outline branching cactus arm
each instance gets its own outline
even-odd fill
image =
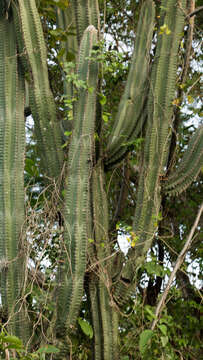
[[[77,57],[78,49],[77,35],[76,26],[76,22],[74,10],[73,5],[73,1],[69,2],[69,3],[67,8],[63,10],[56,6],[56,21],[57,27],[64,31],[68,31],[72,34],[68,34],[66,41],[60,44],[60,53],[62,50],[62,55],[60,58],[60,62],[62,66],[63,89],[64,91],[65,100],[71,101],[74,95],[73,86],[71,82],[66,81],[66,75],[64,67],[65,67],[67,62],[67,58],[69,58],[75,62]],[[67,114],[66,118],[62,120],[61,124],[62,132],[62,137],[67,140],[67,139],[64,133],[72,130],[73,123],[72,119],[69,115],[71,109],[66,104],[66,114]],[[74,69],[70,69],[69,71],[74,72]]]
[[[187,188],[195,179],[198,175],[203,165],[203,125],[201,125],[195,132],[190,140],[187,148],[184,152],[183,157],[175,170],[171,174],[167,180],[164,185],[164,191],[169,194],[174,195],[179,194]]]
[[[169,150],[170,138],[170,128],[172,124],[172,113],[173,115],[172,101],[175,95],[175,88],[177,65],[177,58],[180,36],[181,32],[183,31],[185,2],[177,3],[173,0],[163,1],[163,7],[161,13],[161,23],[158,37],[156,53],[152,68],[152,72],[150,82],[150,89],[148,103],[148,108],[147,131],[145,139],[145,143],[143,167],[140,177],[138,189],[138,198],[133,226],[133,230],[137,237],[136,247],[129,252],[129,260],[121,273],[121,281],[115,287],[115,293],[117,297],[117,302],[123,302],[122,296],[124,290],[120,295],[118,289],[124,286],[126,289],[126,297],[130,287],[134,288],[133,281],[136,277],[136,271],[143,262],[145,254],[151,245],[157,228],[157,224],[159,216],[161,200],[161,191],[160,176],[164,174],[167,159]]]
[[[149,86],[149,73],[150,53],[152,37],[154,28],[155,8],[153,1],[148,0],[145,1],[141,11],[136,36],[134,51],[131,65],[124,93],[121,99],[113,128],[107,146],[107,158],[106,165],[109,167],[111,163],[114,163],[120,159],[128,141],[133,138],[134,140],[139,135],[142,129],[144,119],[142,114]]]

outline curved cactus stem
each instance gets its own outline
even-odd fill
[[[90,204],[89,200],[90,182],[93,164],[96,102],[96,94],[98,67],[97,63],[89,59],[93,47],[97,42],[97,31],[93,26],[89,26],[86,30],[81,41],[78,62],[78,76],[80,80],[87,81],[88,86],[95,89],[91,92],[83,88],[79,90],[78,99],[76,106],[74,127],[69,149],[69,160],[67,186],[65,200],[64,218],[65,234],[66,259],[64,264],[67,272],[67,285],[65,298],[58,298],[58,308],[64,303],[67,304],[67,314],[66,325],[67,331],[70,331],[72,326],[77,318],[83,292],[83,285],[86,266],[87,254],[87,243],[89,236],[88,232],[89,228],[88,223],[90,216]],[[58,318],[56,322],[56,327],[60,328],[60,319]]]
[[[188,144],[187,148],[184,152],[183,157],[178,165],[176,170],[170,175],[168,179],[165,183],[163,188],[165,192],[171,195],[179,194],[185,190],[186,190],[189,185],[195,180],[203,166],[203,125],[201,125],[195,132]]]
[[[24,307],[20,297],[20,291],[22,284],[24,271],[23,252],[20,237],[24,219],[24,165],[25,143],[24,106],[25,93],[24,88],[24,81],[18,60],[17,53],[17,48],[14,25],[12,21],[0,19],[0,76],[1,80],[0,85],[0,230],[0,234],[1,290],[1,296],[2,304],[8,309],[8,319],[9,331],[26,341],[28,336],[28,319],[24,319]]]
[[[38,144],[43,167],[48,176],[56,178],[59,176],[62,168],[63,154],[61,146],[62,144],[60,133],[60,127],[56,119],[56,111],[53,97],[49,87],[46,49],[40,18],[36,7],[35,0],[19,0],[19,11],[24,42],[32,73],[32,80],[29,85],[30,105],[35,122],[35,126]]]
[[[145,132],[145,128],[147,123],[147,108],[146,104],[147,102],[145,101],[142,113],[141,112],[140,117],[138,120],[136,128],[133,133],[129,136],[128,140],[122,144],[118,152],[117,152],[115,157],[114,157],[109,161],[105,162],[105,170],[110,170],[113,168],[120,162],[124,159],[129,152],[129,151],[133,149],[137,139],[142,138],[142,134]],[[147,89],[146,94],[148,91]]]
[[[114,163],[120,159],[125,149],[124,148],[131,139],[134,139],[139,135],[143,125],[143,118],[142,113],[146,98],[146,94],[148,87],[150,54],[151,44],[154,26],[155,11],[155,7],[152,0],[148,0],[143,3],[139,20],[132,61],[124,93],[121,99],[113,128],[107,146],[107,157],[106,164],[109,168],[109,164]]]

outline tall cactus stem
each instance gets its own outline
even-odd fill
[[[93,47],[97,42],[97,31],[94,26],[90,26],[86,29],[81,42],[78,61],[78,78],[87,82],[88,86],[94,89],[92,93],[87,89],[80,89],[76,106],[74,126],[69,151],[69,162],[64,214],[65,230],[65,245],[67,253],[65,266],[67,270],[68,277],[65,298],[58,298],[58,307],[60,308],[61,304],[67,303],[67,312],[66,327],[69,332],[77,317],[83,292],[83,287],[87,256],[87,244],[89,236],[88,232],[89,226],[87,225],[90,215],[89,195],[90,187],[90,181],[93,164],[96,102],[96,94],[98,67],[97,63],[89,59]],[[56,323],[56,327],[60,328],[60,320],[58,316]]]
[[[113,128],[107,146],[107,159],[106,164],[114,163],[119,160],[123,151],[123,147],[129,140],[134,139],[139,135],[143,125],[143,116],[141,116],[146,98],[146,94],[148,87],[150,54],[151,44],[154,26],[155,11],[155,7],[152,0],[146,0],[142,7],[137,30],[132,61],[124,93],[121,99]]]
[[[32,78],[30,81],[30,88],[29,92],[30,96],[30,106],[34,118],[36,131],[38,142],[38,146],[43,167],[47,175],[56,179],[60,174],[62,166],[63,154],[61,146],[62,144],[59,125],[56,120],[56,111],[53,96],[50,90],[48,78],[47,59],[46,48],[41,24],[39,14],[36,7],[35,0],[19,0],[19,11],[24,42],[27,55],[31,70]]]
[[[23,254],[20,250],[20,240],[21,232],[24,220],[24,165],[25,143],[24,106],[25,93],[24,88],[24,81],[17,55],[17,48],[14,25],[13,22],[6,19],[0,19],[0,77],[2,81],[0,83],[0,230],[0,237],[1,285],[1,294],[2,304],[8,309],[8,323],[10,332],[26,340],[28,335],[28,328],[25,321],[20,299],[20,291],[22,284],[24,271],[23,262]]]

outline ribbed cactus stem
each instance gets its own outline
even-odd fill
[[[129,261],[124,267],[120,277],[120,281],[115,286],[115,290],[116,298],[122,303],[126,299],[133,288],[136,277],[136,271],[143,262],[146,253],[150,247],[157,229],[158,223],[160,216],[161,192],[161,184],[160,180],[165,172],[165,168],[169,150],[173,109],[172,105],[172,101],[175,95],[175,85],[177,73],[177,57],[180,39],[184,24],[184,10],[186,5],[184,0],[180,4],[173,0],[162,1],[161,20],[161,26],[167,25],[168,33],[158,32],[157,47],[154,61],[152,67],[152,72],[150,82],[150,89],[148,103],[148,127],[145,139],[144,158],[143,165],[139,181],[137,201],[133,226],[133,230],[138,238],[135,248],[131,249],[129,253]]]
[[[149,85],[149,69],[151,44],[154,26],[155,11],[155,7],[152,0],[146,0],[143,5],[140,14],[136,36],[133,57],[124,93],[121,99],[113,128],[107,146],[107,159],[106,163],[108,167],[113,163],[120,160],[127,146],[126,144],[131,140],[136,138],[141,132],[145,119],[142,115],[143,112]]]
[[[94,249],[95,255],[93,259],[91,253],[92,267],[92,272],[96,272],[90,276],[90,283],[89,287],[90,291],[90,295],[94,333],[95,344],[94,349],[94,358],[98,360],[106,359],[107,360],[116,359],[118,344],[118,328],[117,323],[118,319],[118,315],[113,307],[113,303],[110,295],[112,262],[111,250],[108,235],[108,213],[107,196],[105,191],[104,172],[100,162],[94,167],[92,177],[93,224],[94,232],[94,244],[91,244]],[[101,343],[101,333],[103,341]]]
[[[58,7],[56,9],[56,21],[57,27],[65,31],[71,32],[73,34],[68,34],[66,41],[60,44],[60,51],[64,52],[60,58],[60,62],[62,65],[63,87],[64,94],[65,98],[70,100],[73,96],[73,87],[72,83],[66,81],[66,76],[65,72],[64,67],[67,62],[67,58],[71,58],[72,61],[76,61],[77,54],[78,50],[78,45],[76,33],[76,23],[73,5],[72,2],[74,1],[70,1],[67,8],[63,10]],[[66,111],[67,115],[65,119],[62,120],[61,126],[63,134],[62,135],[65,139],[64,132],[67,131],[72,131],[73,120],[69,118],[68,113],[70,109],[66,106]],[[74,71],[74,68],[69,71]]]
[[[78,100],[76,107],[74,122],[74,127],[69,149],[69,162],[64,214],[65,230],[65,244],[67,255],[64,264],[67,270],[68,277],[65,298],[60,297],[58,300],[58,308],[61,308],[62,304],[67,304],[67,316],[65,323],[67,329],[69,332],[77,317],[83,292],[83,286],[87,255],[87,244],[89,236],[88,232],[89,228],[88,224],[90,215],[90,204],[89,200],[90,182],[93,164],[94,144],[95,115],[96,107],[96,93],[98,66],[96,62],[89,59],[93,47],[97,42],[97,31],[93,26],[89,26],[86,30],[81,41],[78,62],[78,78],[87,82],[88,87],[94,88],[92,92],[87,89],[80,89],[78,95]],[[64,324],[64,315],[58,312],[58,316],[56,324],[58,335]]]
[[[78,44],[80,44],[81,39],[85,30],[87,26],[92,25],[97,29],[99,30],[100,24],[100,18],[98,0],[74,0],[73,5],[75,10],[75,14],[77,27],[77,32]]]
[[[161,200],[160,191],[160,178],[164,175],[164,171],[169,151],[170,137],[171,133],[170,128],[173,110],[172,103],[175,93],[175,89],[177,62],[177,57],[179,45],[180,35],[183,29],[184,21],[184,15],[185,1],[182,1],[181,7],[175,0],[163,1],[163,8],[161,12],[161,25],[167,24],[170,34],[158,33],[158,40],[155,58],[152,69],[152,73],[150,85],[150,91],[148,103],[148,120],[151,116],[153,121],[148,121],[148,130],[146,135],[145,152],[143,171],[144,183],[141,177],[141,184],[138,190],[139,201],[136,208],[134,225],[134,229],[139,237],[138,246],[147,240],[145,245],[140,247],[145,251],[149,248],[155,231],[156,231]]]
[[[101,335],[103,331],[102,324],[100,308],[99,292],[98,283],[98,278],[96,274],[91,274],[90,278],[89,279],[89,291],[91,306],[91,314],[93,327],[94,335],[94,359],[97,360],[101,360],[103,357],[103,344],[102,337]]]
[[[0,283],[2,304],[7,308],[9,329],[11,333],[21,337],[25,341],[28,329],[24,321],[23,310],[21,309],[20,294],[24,272],[22,246],[20,240],[22,228],[24,220],[24,165],[25,143],[24,106],[24,101],[25,97],[23,76],[18,62],[15,32],[13,22],[5,19],[0,19],[0,76],[1,80],[0,85],[0,245],[1,279]]]
[[[32,81],[30,78],[30,87],[29,91],[30,97],[30,105],[33,117],[34,117],[36,134],[37,134],[38,147],[40,151],[40,156],[42,160],[42,164],[46,174],[51,177],[57,178],[60,174],[62,166],[63,156],[61,145],[62,144],[59,125],[56,120],[56,111],[53,96],[50,90],[48,77],[46,48],[41,24],[39,14],[36,7],[35,0],[19,0],[19,12],[25,48],[30,66]]]
[[[188,144],[187,148],[184,152],[183,157],[178,164],[176,169],[172,172],[168,179],[164,183],[164,191],[172,195],[179,194],[183,191],[186,190],[189,185],[195,180],[203,166],[203,125],[201,125],[195,132]]]

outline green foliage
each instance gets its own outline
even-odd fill
[[[0,356],[4,356],[5,357],[1,359],[3,360],[7,357],[6,352],[6,351],[11,350],[18,356],[18,359],[25,360],[30,360],[34,359],[39,360],[45,360],[46,358],[46,354],[55,354],[59,352],[59,349],[52,345],[48,345],[43,347],[40,347],[37,351],[30,353],[27,352],[22,342],[18,337],[9,335],[3,329],[0,334]],[[12,360],[16,358],[16,356],[12,357],[8,357]]]
[[[150,339],[151,339],[153,335],[153,331],[151,330],[145,329],[147,330],[145,330],[140,334],[139,347],[139,348],[141,355],[143,355],[147,352],[145,351],[149,351],[148,347]]]

